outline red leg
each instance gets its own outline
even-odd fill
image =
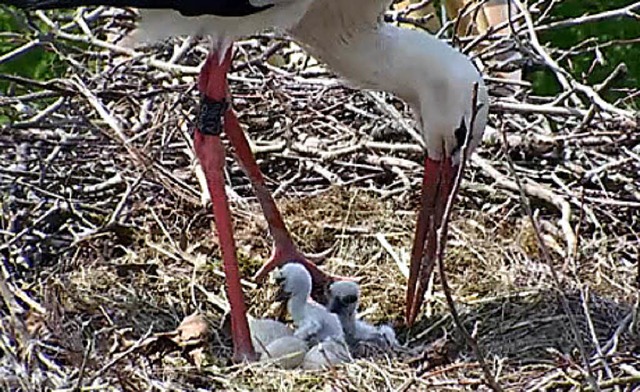
[[[301,253],[295,244],[286,226],[277,206],[265,184],[264,178],[257,164],[244,133],[234,112],[230,109],[225,116],[225,131],[230,142],[235,147],[237,159],[250,180],[257,198],[261,206],[271,234],[274,240],[274,246],[272,256],[262,267],[253,278],[258,281],[263,280],[270,271],[290,261],[295,261],[303,264],[309,270],[316,286],[322,286],[338,278],[331,277],[323,272],[313,263],[307,260],[305,256]]]
[[[435,265],[436,241],[436,231],[440,227],[447,201],[451,192],[453,183],[453,177],[457,171],[457,167],[453,166],[450,157],[440,162],[425,157],[420,211],[418,215],[410,265],[410,274],[407,289],[406,319],[408,326],[412,325],[417,317],[424,299],[424,294]]]
[[[234,360],[238,361],[255,359],[256,355],[252,345],[241,284],[232,226],[232,221],[225,189],[224,171],[225,159],[224,149],[219,135],[205,134],[197,127],[194,137],[194,146],[196,154],[202,166],[212,200],[215,224],[219,237],[226,279],[226,289],[230,304],[232,335],[234,350]],[[214,53],[210,54],[201,71],[198,84],[200,92],[210,100],[220,102],[226,99],[227,89],[226,74],[230,66],[232,55],[232,49],[228,49],[222,62],[219,62],[218,54]]]

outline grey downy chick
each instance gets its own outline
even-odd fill
[[[372,343],[379,347],[386,348],[398,346],[398,344],[394,330],[390,326],[384,325],[376,327],[362,320],[357,319],[356,315],[359,304],[360,296],[360,290],[358,284],[354,282],[344,281],[332,283],[329,289],[329,310],[337,315],[340,321],[344,331],[346,341],[350,346],[354,346],[361,342]]]
[[[291,316],[296,327],[294,336],[309,342],[311,346],[330,338],[343,339],[344,335],[341,324],[337,316],[315,301],[310,297],[312,286],[311,276],[301,264],[295,263],[288,263],[275,272],[275,279],[281,288],[279,299],[287,299],[287,309]]]
[[[304,359],[302,366],[305,369],[317,369],[352,360],[345,342],[343,329],[337,316],[329,311],[323,306],[311,299],[312,280],[310,274],[300,263],[288,263],[274,273],[275,279],[281,286],[280,299],[287,299],[287,309],[291,316],[296,327],[293,336],[308,342],[310,348]]]
[[[276,320],[263,318],[259,319],[248,316],[248,320],[251,337],[254,348],[257,354],[262,354],[265,352],[265,348],[274,341],[286,336],[293,336],[293,330],[285,324]]]
[[[270,362],[284,369],[291,369],[299,367],[302,363],[308,351],[307,342],[293,336],[293,330],[285,324],[273,319],[261,319],[249,318],[249,326],[253,345],[262,362]]]

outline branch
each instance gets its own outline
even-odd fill
[[[558,28],[568,27],[580,25],[587,23],[597,22],[611,18],[624,17],[638,18],[636,14],[632,11],[640,10],[640,1],[619,9],[611,10],[591,15],[554,22],[545,25],[539,26],[534,29],[537,31],[543,31]]]
[[[506,160],[518,187],[522,206],[524,209],[533,227],[537,242],[544,259],[550,270],[552,278],[564,311],[568,318],[570,327],[587,371],[587,380],[594,391],[601,391],[595,379],[591,365],[581,338],[580,332],[577,326],[575,315],[572,310],[567,299],[562,290],[562,284],[556,270],[549,250],[545,243],[538,223],[534,216],[523,186],[508,152],[508,147],[506,134],[502,131],[504,154]]]
[[[478,87],[477,83],[473,86],[472,105],[472,112],[468,130],[466,136],[460,155],[460,164],[454,180],[453,188],[448,198],[441,225],[437,230],[436,247],[436,259],[446,300],[456,326],[476,356],[484,374],[485,380],[491,389],[497,392],[503,390],[497,382],[488,365],[483,351],[474,338],[467,330],[464,326],[457,311],[455,303],[448,282],[444,266],[444,260],[448,226],[451,216],[454,201],[459,189],[467,159],[469,139],[474,126],[478,109],[477,97]]]

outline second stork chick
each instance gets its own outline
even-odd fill
[[[308,350],[307,343],[303,340],[293,336],[293,330],[285,324],[275,320],[269,319],[257,319],[249,317],[249,324],[252,341],[257,354],[260,356],[260,361],[269,361],[284,369],[291,369],[299,367],[303,362]]]
[[[357,283],[349,281],[340,281],[332,284],[329,289],[329,310],[337,315],[342,325],[347,343],[352,347],[362,342],[371,343],[379,347],[386,348],[398,346],[398,344],[394,330],[390,326],[384,325],[376,327],[362,320],[357,319],[356,315],[360,299],[360,290]]]

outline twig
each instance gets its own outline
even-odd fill
[[[497,170],[486,160],[478,156],[473,156],[472,161],[478,165],[500,185],[510,190],[517,191],[522,191],[526,195],[533,196],[550,203],[558,208],[561,213],[561,217],[559,223],[565,237],[567,252],[566,254],[570,255],[577,244],[577,240],[571,224],[572,213],[570,204],[562,197],[553,192],[549,187],[540,184],[526,178],[526,183],[511,180]],[[505,147],[508,148],[508,142],[503,138]]]
[[[444,265],[444,260],[448,227],[452,211],[455,198],[459,189],[467,159],[469,139],[473,129],[478,109],[478,102],[477,97],[479,84],[475,83],[473,88],[472,103],[472,112],[468,130],[466,133],[465,141],[460,152],[460,161],[458,171],[455,176],[452,190],[448,198],[440,227],[437,229],[436,252],[436,258],[443,289],[447,303],[457,328],[473,351],[476,356],[484,374],[485,380],[494,391],[501,391],[503,390],[497,382],[486,361],[484,353],[473,336],[467,330],[461,320],[454,301],[448,282]]]
[[[82,381],[85,375],[86,366],[90,355],[93,350],[94,344],[94,339],[90,339],[85,350],[82,361],[79,371],[77,380],[76,381],[74,390],[80,391],[82,386]]]
[[[29,233],[52,216],[53,215],[62,211],[67,210],[68,206],[62,203],[60,205],[56,205],[52,207],[47,211],[32,222],[30,226],[22,230],[18,233],[10,240],[1,245],[0,246],[0,251],[7,249],[14,244],[19,240],[25,235]],[[40,205],[37,209],[43,205]]]
[[[589,309],[589,292],[588,287],[581,291],[582,306],[590,336],[594,346],[598,355],[597,362],[601,363],[605,371],[607,376],[610,379],[614,378],[611,368],[607,362],[601,346],[599,342],[598,338]]]
[[[525,17],[525,25],[529,32],[530,43],[535,48],[537,52],[542,58],[550,69],[554,72],[558,80],[567,91],[576,90],[580,91],[589,98],[592,102],[608,112],[613,113],[627,119],[634,119],[633,113],[629,111],[620,109],[607,102],[603,99],[591,88],[574,80],[568,72],[561,68],[557,62],[552,58],[542,46],[539,41],[536,33],[530,13],[525,9],[521,9]]]
[[[588,112],[587,110],[569,107],[563,107],[551,105],[539,105],[528,103],[517,103],[501,101],[492,102],[492,109],[507,112],[522,113],[524,114],[531,113],[578,117],[582,117],[586,116]]]
[[[416,132],[416,131],[404,118],[394,107],[386,102],[381,94],[372,92],[367,92],[367,95],[374,100],[374,101],[383,112],[387,114],[398,124],[411,136],[418,145],[424,148],[425,146],[424,140],[421,135]]]
[[[640,10],[640,1],[619,9],[611,10],[595,14],[550,23],[545,25],[538,26],[534,29],[537,31],[543,31],[551,29],[568,27],[582,25],[588,23],[598,22],[603,20],[627,16],[633,18],[638,19],[638,15],[633,12],[634,11]]]
[[[145,334],[139,339],[128,349],[121,353],[114,356],[109,362],[104,365],[97,371],[93,375],[89,384],[91,384],[98,378],[117,363],[139,349],[139,348],[144,346],[144,344],[147,340],[152,334],[153,329],[154,325],[151,325]]]
[[[396,264],[399,270],[404,277],[408,279],[409,277],[409,270],[407,267],[407,262],[403,261],[400,257],[394,250],[390,243],[386,239],[383,234],[379,233],[375,233],[375,237],[388,254],[389,254]]]
[[[42,42],[39,40],[35,40],[27,43],[1,56],[0,57],[0,65],[1,65],[10,61],[25,54],[42,45]]]
[[[596,391],[601,391],[595,379],[591,365],[583,343],[581,337],[574,314],[565,295],[562,290],[562,284],[556,270],[549,250],[544,240],[537,222],[530,206],[526,193],[514,166],[509,154],[506,134],[502,131],[504,155],[518,188],[520,196],[521,204],[527,215],[534,230],[537,242],[545,261],[549,268],[556,289],[564,311],[568,318],[570,327],[577,345],[587,372],[587,379],[592,388]],[[570,253],[572,248],[568,248]]]

